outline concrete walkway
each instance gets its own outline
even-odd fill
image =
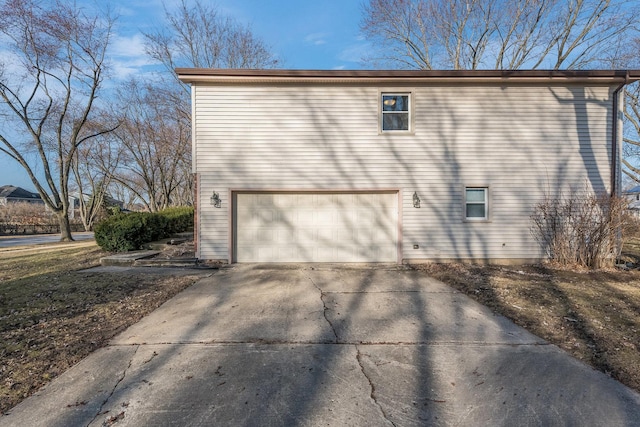
[[[640,426],[640,395],[578,361],[452,289],[420,273],[397,266],[352,268],[341,266],[272,266],[239,265],[221,270],[190,287],[41,390],[0,419],[0,426],[154,426],[158,425],[221,426],[559,426]]]

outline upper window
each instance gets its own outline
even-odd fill
[[[488,220],[488,187],[465,187],[465,218],[468,220]]]
[[[410,93],[382,93],[382,109],[382,131],[410,131]]]

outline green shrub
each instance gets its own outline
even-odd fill
[[[169,231],[171,234],[186,231],[193,228],[194,222],[194,207],[171,207],[159,212],[159,214],[166,218],[168,222]]]
[[[190,207],[184,208],[172,208],[156,213],[139,213],[119,214],[112,216],[96,225],[94,230],[97,244],[104,250],[112,252],[122,252],[141,249],[144,244],[168,237],[175,233],[185,231],[193,227],[193,220],[194,210]]]

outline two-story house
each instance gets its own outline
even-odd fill
[[[587,188],[595,192],[619,193],[621,130],[621,92],[625,84],[640,79],[640,71],[344,71],[177,69],[180,80],[192,84],[193,170],[196,176],[197,199],[196,236],[198,258],[234,262],[414,262],[451,259],[490,262],[526,262],[538,260],[546,253],[531,233],[531,215],[536,204],[545,197]]]

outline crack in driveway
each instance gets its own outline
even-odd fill
[[[370,387],[370,398],[374,404],[378,407],[382,417],[386,422],[395,427],[397,427],[395,423],[389,419],[384,409],[377,400],[375,392],[375,387],[372,381],[367,375],[361,359],[361,354],[358,345],[354,344],[349,345],[353,345],[356,351],[356,359],[362,373],[366,379]],[[323,304],[323,314],[325,319],[330,326],[335,338],[337,344],[344,344],[339,341],[335,327],[327,315],[328,309],[325,298],[327,293],[320,288],[311,277],[307,278],[320,293],[321,300]],[[337,292],[329,292],[333,294]]]
[[[356,354],[356,358],[359,365],[362,373],[367,380],[369,384],[370,388],[370,397],[373,402],[379,409],[384,419],[393,426],[396,427],[396,424],[391,420],[389,418],[387,414],[382,406],[378,401],[376,396],[375,387],[372,381],[367,374],[365,370],[364,365],[362,361],[362,355],[358,346],[355,344]]]
[[[95,415],[90,421],[87,425],[87,427],[95,422],[99,416],[103,414],[103,410],[104,408],[114,395],[117,388],[122,382],[125,378],[129,369],[131,368],[133,360],[135,357],[141,345],[137,345],[135,351],[131,356],[129,362],[127,366],[124,370],[122,374],[113,387],[109,394],[101,404],[99,409]]]
[[[307,276],[308,279],[313,285],[320,293],[320,297],[323,305],[323,315],[326,321],[329,325],[332,331],[335,338],[335,342],[339,344],[339,339],[336,330],[334,326],[327,315],[327,312],[329,309],[326,304],[325,298],[326,294],[315,282],[310,276]]]

